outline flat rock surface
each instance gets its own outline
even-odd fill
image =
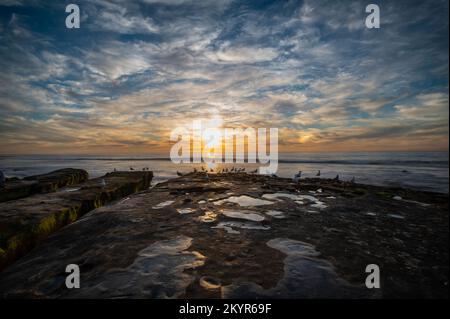
[[[0,202],[18,199],[35,194],[52,192],[62,187],[80,183],[86,181],[88,178],[88,173],[84,170],[80,169],[66,168],[65,169],[61,169],[45,174],[30,176],[22,179],[16,178],[9,178],[5,183],[4,187],[0,189]]]
[[[328,180],[310,179],[294,183],[288,179],[242,174],[211,174],[193,173],[157,185],[153,188],[130,196],[114,204],[98,208],[49,237],[47,241],[0,273],[0,291],[2,297],[65,298],[201,298],[369,298],[448,297],[448,195],[436,194],[355,184]],[[65,285],[67,264],[79,264],[81,285],[80,289],[68,289]],[[381,289],[367,289],[365,267],[374,263],[380,267]]]
[[[68,187],[64,187],[55,192],[35,195],[12,201],[0,203],[0,268],[14,260],[28,251],[49,234],[61,227],[75,220],[84,214],[107,203],[149,187],[152,177],[152,172],[139,172],[119,172],[109,173],[102,177],[94,179]]]

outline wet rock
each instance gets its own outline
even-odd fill
[[[320,179],[306,179],[294,184],[290,179],[244,174],[199,174],[184,175],[129,197],[129,199],[96,209],[54,234],[28,254],[0,273],[0,290],[2,297],[61,298],[85,297],[90,298],[258,298],[448,298],[448,195],[379,187]],[[80,264],[82,281],[80,289],[66,289],[64,282],[66,264]],[[381,288],[376,290],[365,288],[366,268],[367,264],[378,264],[381,272]],[[286,194],[268,199],[264,194]],[[394,218],[388,215],[403,215],[404,219]],[[259,201],[267,201],[271,204],[257,205]],[[319,202],[323,203],[323,207],[312,207]],[[186,204],[186,195],[193,200]],[[398,194],[403,200],[392,199]]]
[[[26,198],[0,203],[0,269],[24,254],[49,235],[63,226],[76,220],[86,213],[105,204],[149,187],[152,177],[152,172],[113,172],[99,178],[89,180],[83,183],[74,185],[74,187],[63,188],[55,192],[30,196]],[[37,176],[37,180],[47,179]]]
[[[0,188],[0,202],[3,202],[17,199],[40,193],[44,193],[53,192],[62,187],[77,184],[86,181],[88,178],[88,174],[85,170],[79,169],[66,168],[58,170],[45,174],[26,177],[22,179],[14,178],[6,180],[4,187]]]

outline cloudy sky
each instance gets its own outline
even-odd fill
[[[448,150],[448,67],[448,1],[237,1],[227,0],[51,1],[0,0],[0,153],[30,153],[129,154],[166,153],[169,148],[169,131],[194,119],[221,118],[225,127],[278,127],[280,151]],[[381,29],[365,28],[365,5],[376,2],[381,8]],[[77,3],[81,11],[81,29],[66,29],[65,5]]]

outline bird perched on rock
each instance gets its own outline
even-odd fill
[[[316,176],[320,176],[321,175],[321,171],[319,169],[316,175]]]
[[[177,175],[180,176],[184,175],[178,171],[177,170]]]
[[[334,179],[334,181],[339,181],[339,175],[338,173]]]
[[[130,166],[130,170],[133,171],[134,169],[134,168]]]
[[[298,173],[294,175],[294,179],[293,177],[294,182],[298,182],[300,180],[302,173],[302,171],[299,171]]]
[[[354,184],[355,182],[355,177],[353,176],[351,180],[351,183]]]
[[[102,187],[105,187],[106,185],[106,183],[104,179],[102,179],[101,182]]]

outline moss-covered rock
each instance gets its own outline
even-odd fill
[[[0,189],[0,202],[8,201],[22,198],[36,194],[43,193],[53,192],[62,187],[72,185],[86,181],[88,178],[88,173],[84,170],[80,169],[66,168],[64,169],[57,170],[46,174],[30,176],[23,179],[13,178],[7,180],[5,184],[4,188]]]
[[[23,255],[56,230],[74,221],[86,213],[107,203],[138,191],[143,190],[149,187],[153,176],[152,172],[139,172],[119,172],[109,173],[102,177],[90,180],[83,183],[64,188],[52,193],[34,195],[26,198],[0,203],[0,270]],[[77,176],[68,174],[65,183],[71,183],[83,177],[82,173]],[[48,182],[54,187],[60,187],[65,182]],[[42,180],[42,177],[37,177],[36,180]]]

